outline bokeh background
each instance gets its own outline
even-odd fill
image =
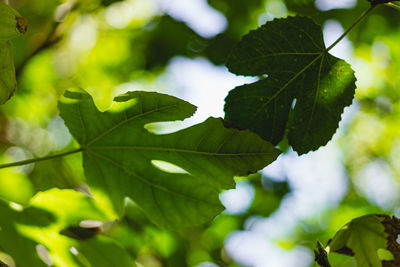
[[[0,163],[16,161],[71,149],[77,146],[58,115],[57,101],[67,88],[83,88],[92,95],[99,109],[105,110],[110,106],[113,97],[127,91],[142,90],[166,93],[182,98],[198,106],[198,110],[194,116],[182,122],[158,123],[151,126],[152,131],[162,133],[174,131],[202,121],[210,116],[223,117],[224,97],[236,86],[254,81],[254,77],[237,76],[228,72],[224,64],[231,48],[247,32],[275,18],[296,15],[310,16],[322,26],[326,45],[331,44],[369,5],[367,0],[126,0],[83,0],[67,1],[45,0],[8,0],[29,21],[28,33],[12,42],[18,81],[18,88],[13,98],[0,108]],[[380,6],[330,52],[349,62],[356,73],[357,81],[356,95],[352,105],[345,109],[338,131],[326,146],[300,157],[283,143],[281,147],[285,152],[272,164],[259,173],[246,177],[237,177],[236,189],[222,192],[220,198],[226,210],[207,225],[174,231],[160,229],[150,223],[134,203],[128,202],[126,215],[120,223],[107,233],[126,249],[138,266],[152,267],[167,266],[191,266],[212,267],[216,266],[297,267],[315,266],[313,252],[317,239],[325,244],[340,227],[355,217],[370,213],[383,213],[400,216],[399,202],[400,160],[400,11],[386,6]],[[15,168],[0,170],[0,198],[23,207],[35,193],[54,187],[86,190],[80,155],[66,157]],[[333,266],[355,266],[354,260],[348,256],[332,255],[330,259]]]

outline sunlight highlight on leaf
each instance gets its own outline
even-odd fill
[[[83,150],[83,164],[90,187],[101,192],[109,197],[117,212],[121,214],[124,208],[124,198],[129,197],[138,204],[153,222],[164,227],[176,228],[199,224],[208,221],[221,212],[223,208],[218,198],[219,190],[233,187],[235,175],[245,175],[258,171],[277,158],[279,151],[250,131],[242,131],[225,127],[223,119],[211,118],[200,124],[169,134],[155,135],[144,129],[144,125],[154,122],[181,120],[192,115],[197,107],[171,96],[150,92],[134,91],[117,97],[113,100],[122,103],[135,99],[135,104],[116,112],[99,112],[89,94],[76,92],[66,92],[65,97],[77,100],[72,103],[68,101],[59,103],[60,114],[73,135],[81,145]],[[172,173],[159,170],[159,162],[170,163],[184,170],[184,173]]]

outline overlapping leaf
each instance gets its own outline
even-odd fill
[[[225,111],[226,115],[225,119],[240,128],[250,129],[274,144],[280,143],[287,131],[289,144],[300,154],[317,149],[328,142],[337,129],[341,114],[346,106],[351,104],[355,88],[355,80],[354,73],[347,63],[329,54],[324,45],[321,28],[308,18],[300,17],[289,17],[285,19],[276,19],[251,32],[244,37],[233,50],[227,64],[230,71],[237,74],[258,76],[267,74],[268,77],[252,84],[237,87],[229,93],[226,99]]]
[[[181,120],[192,115],[196,108],[185,101],[166,95],[147,92],[131,92],[115,98],[113,107],[105,112],[98,111],[89,95],[81,92],[66,92],[65,97],[59,104],[60,113],[71,133],[81,145],[83,152],[83,165],[89,185],[107,194],[118,211],[122,213],[124,197],[129,197],[141,207],[150,219],[158,225],[177,228],[202,223],[211,219],[223,209],[217,196],[221,189],[234,187],[233,175],[244,175],[257,171],[276,159],[279,153],[272,145],[251,132],[225,128],[222,119],[210,118],[202,123],[174,133],[162,135],[152,134],[143,128],[148,123],[164,121]],[[188,173],[170,173],[163,171],[152,164],[153,160],[164,161],[184,169]]]

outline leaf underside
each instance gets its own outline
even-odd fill
[[[171,96],[149,92],[130,92],[115,98],[112,108],[105,112],[98,111],[89,95],[85,93],[67,91],[63,100],[59,104],[60,113],[70,131],[83,148],[83,165],[89,185],[107,194],[118,212],[122,214],[124,198],[129,197],[137,203],[154,223],[165,227],[176,228],[203,223],[210,220],[224,209],[217,198],[220,191],[234,186],[233,176],[253,173],[275,160],[279,153],[272,145],[251,132],[225,128],[222,119],[210,118],[202,123],[171,134],[156,135],[149,132],[143,127],[148,123],[164,121],[182,120],[192,115],[196,109],[193,105]],[[152,160],[163,161],[179,166],[188,173],[169,173],[161,170],[152,164]]]
[[[231,72],[241,75],[261,76],[266,74],[269,76],[254,83],[237,87],[231,91],[225,100],[225,119],[239,128],[250,129],[275,145],[283,139],[286,131],[289,143],[300,155],[316,149],[328,142],[336,131],[344,108],[351,104],[355,89],[355,80],[354,72],[346,62],[331,55],[327,52],[324,43],[321,28],[308,18],[295,16],[284,19],[276,19],[245,35],[233,50],[227,62],[227,66]]]

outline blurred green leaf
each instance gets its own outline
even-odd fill
[[[231,72],[242,75],[261,75],[268,74],[268,77],[252,84],[240,86],[231,91],[227,97],[225,108],[226,120],[241,128],[251,129],[273,144],[278,144],[283,138],[287,129],[289,143],[300,155],[316,149],[325,144],[331,139],[337,128],[344,108],[352,103],[355,87],[355,81],[354,72],[346,62],[330,55],[324,45],[321,28],[310,19],[302,17],[289,17],[285,19],[277,19],[246,35],[233,50],[227,64]],[[289,120],[289,112],[294,113]],[[296,100],[294,108],[292,104]]]
[[[208,221],[221,212],[222,208],[217,195],[221,189],[234,187],[232,176],[243,175],[257,171],[276,159],[279,154],[278,150],[251,132],[225,128],[222,119],[210,118],[202,123],[172,134],[162,135],[154,135],[144,129],[145,125],[152,122],[181,120],[193,114],[196,108],[191,104],[171,96],[147,92],[132,92],[116,97],[112,108],[106,112],[99,112],[88,94],[66,91],[64,99],[59,105],[60,113],[71,133],[82,146],[85,174],[91,187],[106,192],[118,212],[122,213],[124,198],[129,196],[139,205],[153,222],[161,226],[175,228],[198,224]],[[169,173],[158,168],[152,160],[162,161],[179,166],[185,173]]]
[[[94,248],[97,238],[93,238],[91,242],[79,241],[61,234],[63,230],[79,224],[83,221],[88,220],[101,222],[112,219],[103,210],[95,200],[83,194],[72,190],[66,190],[52,189],[47,191],[38,193],[31,199],[29,207],[22,212],[31,214],[30,209],[43,211],[49,214],[54,218],[51,224],[46,225],[42,222],[42,226],[36,225],[20,224],[18,228],[19,234],[26,236],[44,246],[48,251],[50,259],[56,266],[82,266],[77,264],[78,259],[74,257],[74,254],[70,252],[72,247],[78,251],[92,266],[98,266],[97,261],[91,262],[92,257],[88,257],[80,250],[81,246],[87,251],[93,254],[87,246],[89,242]],[[30,216],[28,222],[36,217]],[[22,254],[15,259],[18,261]],[[122,266],[131,266],[129,265],[119,265]],[[114,264],[119,263],[116,260]],[[38,220],[44,216],[41,216]]]
[[[7,203],[0,200],[0,249],[10,255],[17,262],[18,266],[25,267],[47,266],[41,261],[36,251],[36,247],[37,243],[25,236],[21,235],[18,229],[18,224],[27,222],[31,225],[45,226],[52,221],[52,215],[40,209],[31,208],[20,212],[10,208],[10,207]]]

